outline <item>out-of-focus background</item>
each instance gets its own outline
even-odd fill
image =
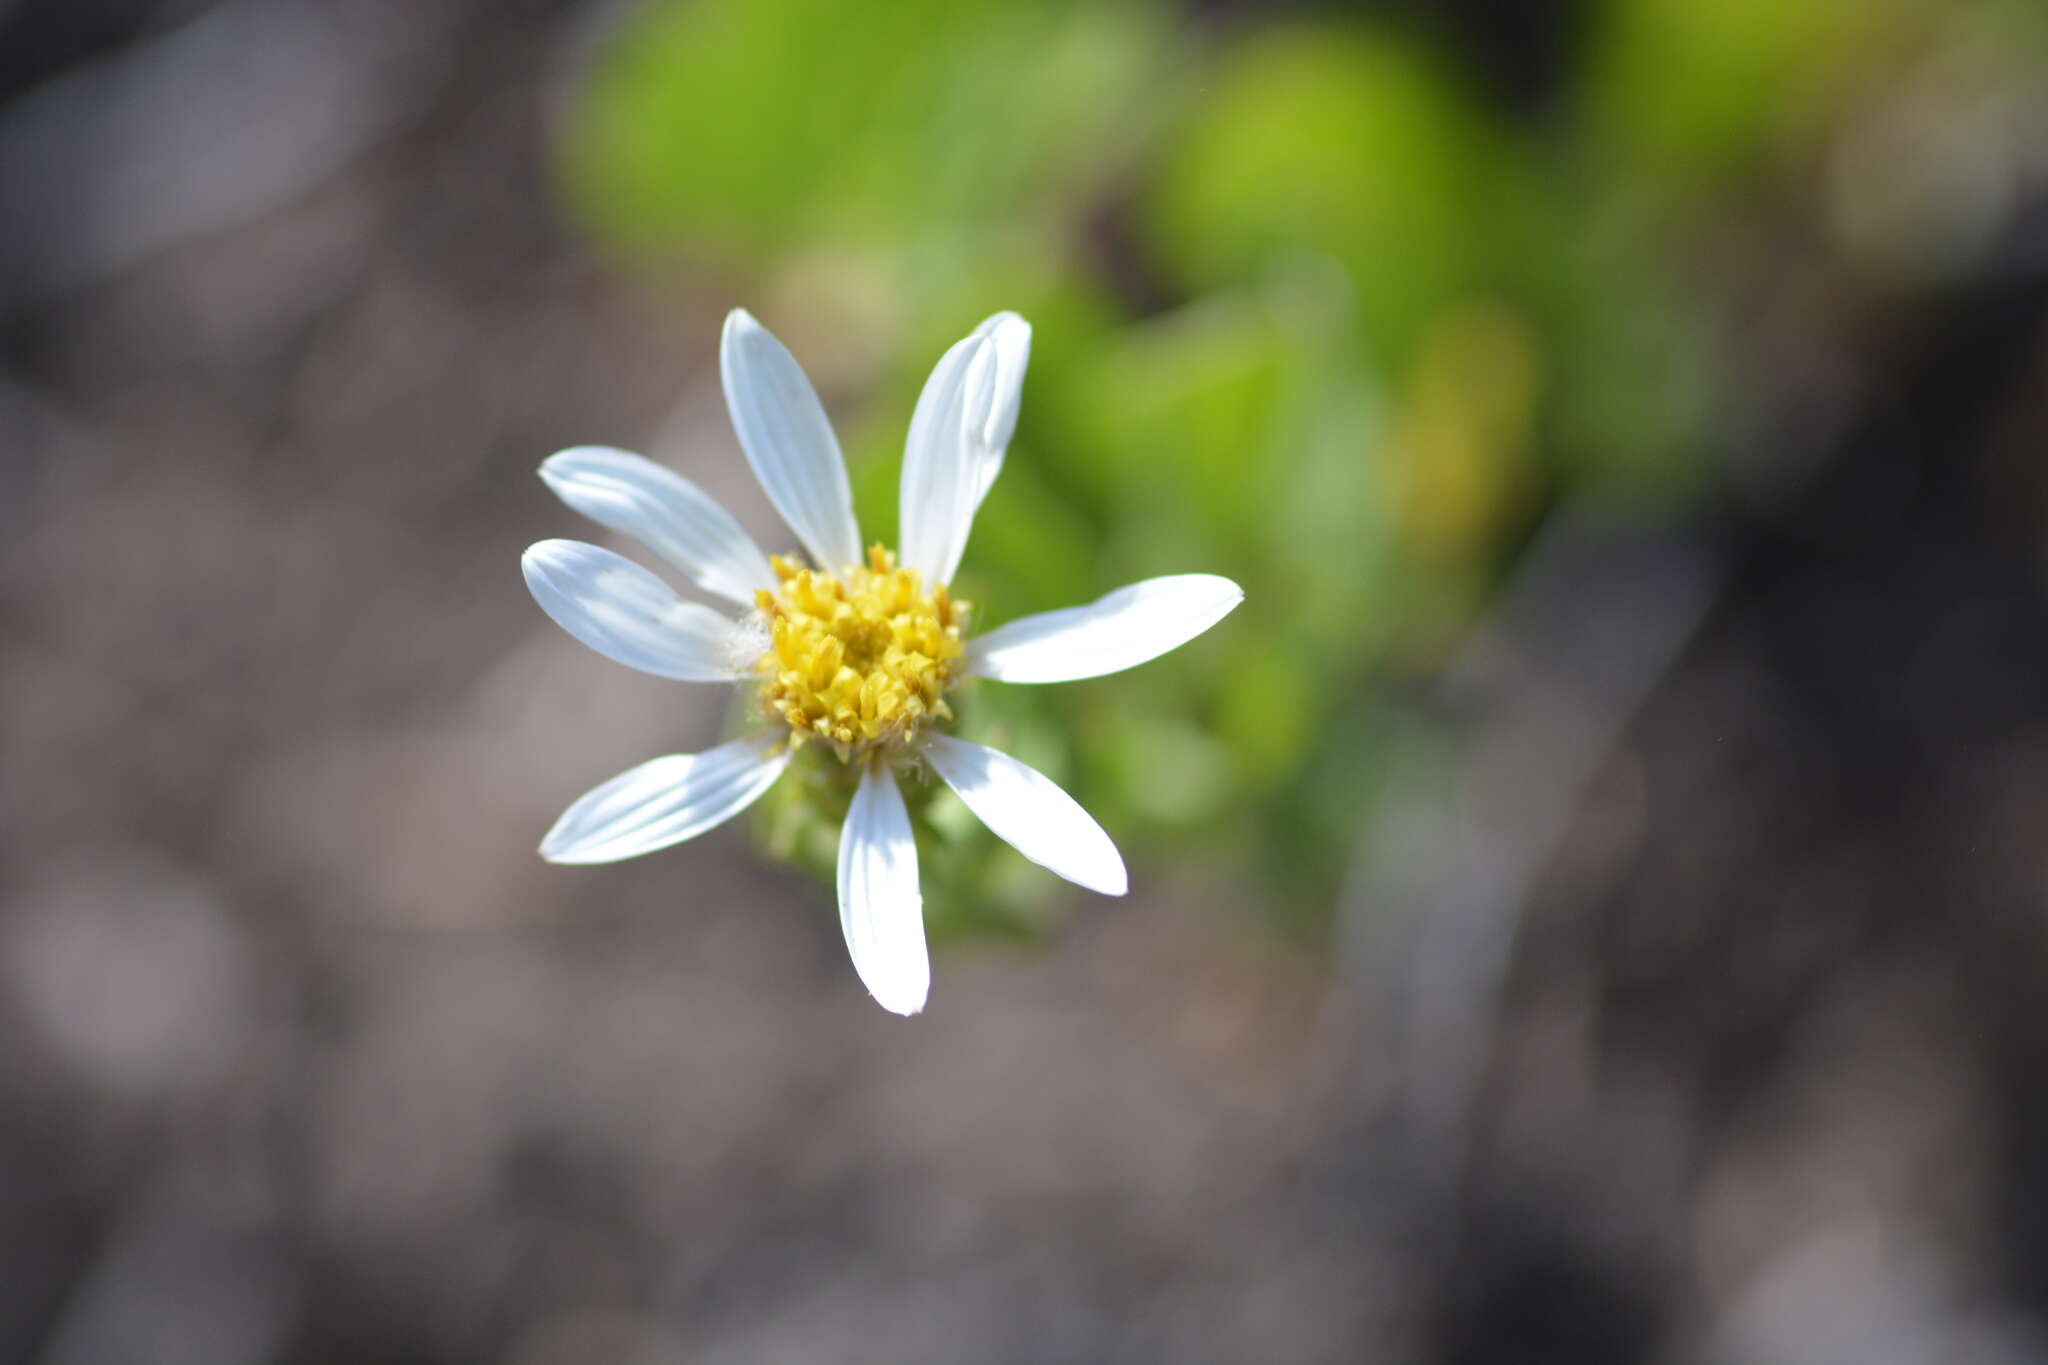
[[[2011,1365],[2048,1359],[2048,16],[2032,0],[1404,0],[1373,6],[910,0],[16,0],[0,4],[0,1359],[58,1365],[1119,1362]],[[892,540],[901,432],[930,363],[989,311],[1017,308],[1037,329],[1018,437],[969,547],[961,590],[992,623],[1160,572],[1227,573],[1249,600],[1198,644],[1133,673],[1057,689],[980,687],[964,719],[1069,785],[1125,847],[1135,892],[1110,903],[1037,871],[940,801],[924,840],[937,986],[921,1019],[886,1016],[854,980],[817,864],[831,833],[791,798],[683,848],[606,869],[547,867],[533,845],[570,798],[638,760],[715,741],[730,700],[609,665],[544,620],[514,567],[530,540],[599,534],[549,497],[533,467],[563,445],[617,443],[680,467],[781,546],[724,419],[713,357],[720,316],[741,303],[793,347],[835,412],[869,536]]]

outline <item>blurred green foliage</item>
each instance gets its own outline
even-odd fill
[[[1987,61],[1972,35],[2040,34],[2025,5],[1969,0],[1939,9],[1898,0],[1615,0],[1598,7],[1562,91],[1539,111],[1510,113],[1432,33],[1382,20],[1292,16],[1209,30],[1164,4],[1021,0],[655,0],[632,11],[595,56],[561,137],[561,176],[579,221],[627,268],[751,306],[862,401],[839,406],[866,534],[893,540],[901,436],[925,373],[946,346],[998,307],[1022,311],[1037,329],[1022,418],[1006,469],[979,517],[958,586],[986,623],[1082,601],[1143,575],[1202,569],[1238,579],[1248,603],[1202,640],[1135,673],[1051,689],[970,684],[960,695],[963,733],[1003,745],[1069,787],[1126,848],[1190,886],[1252,872],[1255,903],[1312,932],[1368,817],[1382,763],[1381,698],[1442,663],[1548,507],[1564,497],[1649,516],[1703,492],[1714,431],[1741,407],[1713,356],[1738,321],[1702,263],[1768,201],[1759,187],[1810,164],[1870,92],[1958,46]],[[949,796],[918,796],[933,931],[1030,931],[1067,889],[994,843]],[[783,853],[829,869],[846,790],[828,763],[766,801],[760,826]]]
[[[704,272],[739,281],[787,267],[792,259],[825,246],[884,272],[892,290],[940,298],[1014,243],[1032,244],[1086,213],[1100,178],[1139,132],[1135,93],[1146,86],[1166,32],[1153,5],[1017,4],[975,0],[687,2],[641,6],[607,47],[567,132],[564,171],[573,198],[602,237],[646,261],[690,260]]]

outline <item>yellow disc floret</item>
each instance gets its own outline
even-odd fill
[[[780,587],[756,593],[770,633],[770,647],[756,665],[763,678],[762,703],[769,714],[789,726],[794,745],[814,736],[830,744],[842,762],[903,745],[931,722],[952,717],[942,693],[953,683],[963,647],[965,604],[954,601],[943,584],[927,592],[917,571],[896,567],[892,553],[877,544],[869,551],[869,562],[840,576],[804,568],[778,555],[771,560]]]

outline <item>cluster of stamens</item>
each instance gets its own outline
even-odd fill
[[[757,600],[770,631],[770,647],[756,665],[763,677],[762,704],[768,713],[788,726],[793,746],[814,737],[831,745],[842,762],[906,744],[926,725],[953,715],[943,698],[962,653],[966,604],[953,601],[944,585],[926,591],[916,570],[897,568],[892,554],[878,544],[870,549],[869,562],[840,576],[804,568],[778,555],[770,560],[780,584],[775,591],[759,590]]]

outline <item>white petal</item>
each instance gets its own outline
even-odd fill
[[[820,400],[792,355],[744,309],[735,309],[726,318],[721,345],[722,383],[735,430],[751,466],[774,506],[804,545],[817,567],[836,573],[861,562],[860,536],[853,512],[849,481],[839,447]]]
[[[921,1011],[928,995],[930,975],[925,941],[915,844],[906,807],[894,777],[884,769],[866,769],[844,823],[838,855],[838,894],[843,932],[858,975],[880,1005],[896,1014],[909,1015]]]
[[[1111,673],[1149,661],[1203,633],[1243,600],[1243,591],[1228,579],[1206,573],[1151,578],[1111,592],[1092,604],[1020,618],[971,641],[967,653],[968,671],[985,677],[1016,683],[1061,682]]]
[[[1005,312],[994,315],[944,355],[922,391],[909,428],[900,494],[902,564],[918,570],[930,584],[949,584],[963,553],[976,511],[998,474],[1016,421],[1022,382],[1029,356],[1031,327],[1017,314]]]
[[[1124,895],[1129,886],[1124,863],[1110,838],[1084,809],[1050,779],[1020,761],[994,749],[934,732],[927,739],[923,754],[931,766],[984,824],[1028,859],[1077,884],[1107,895]]]
[[[541,855],[552,862],[579,864],[611,862],[664,848],[697,835],[737,815],[773,785],[791,761],[788,748],[771,753],[760,739],[751,737],[734,740],[700,754],[664,756],[644,763],[591,790],[572,804],[551,829],[540,846]]]
[[[607,447],[585,446],[561,451],[541,464],[540,476],[566,504],[608,528],[636,538],[705,591],[751,607],[756,589],[774,590],[778,584],[764,553],[725,509],[688,479],[639,455]]]
[[[545,612],[580,642],[616,661],[656,675],[690,681],[722,681],[736,678],[738,625],[706,605],[684,602],[653,573],[614,552],[582,542],[549,539],[531,546],[521,560],[528,587]]]

